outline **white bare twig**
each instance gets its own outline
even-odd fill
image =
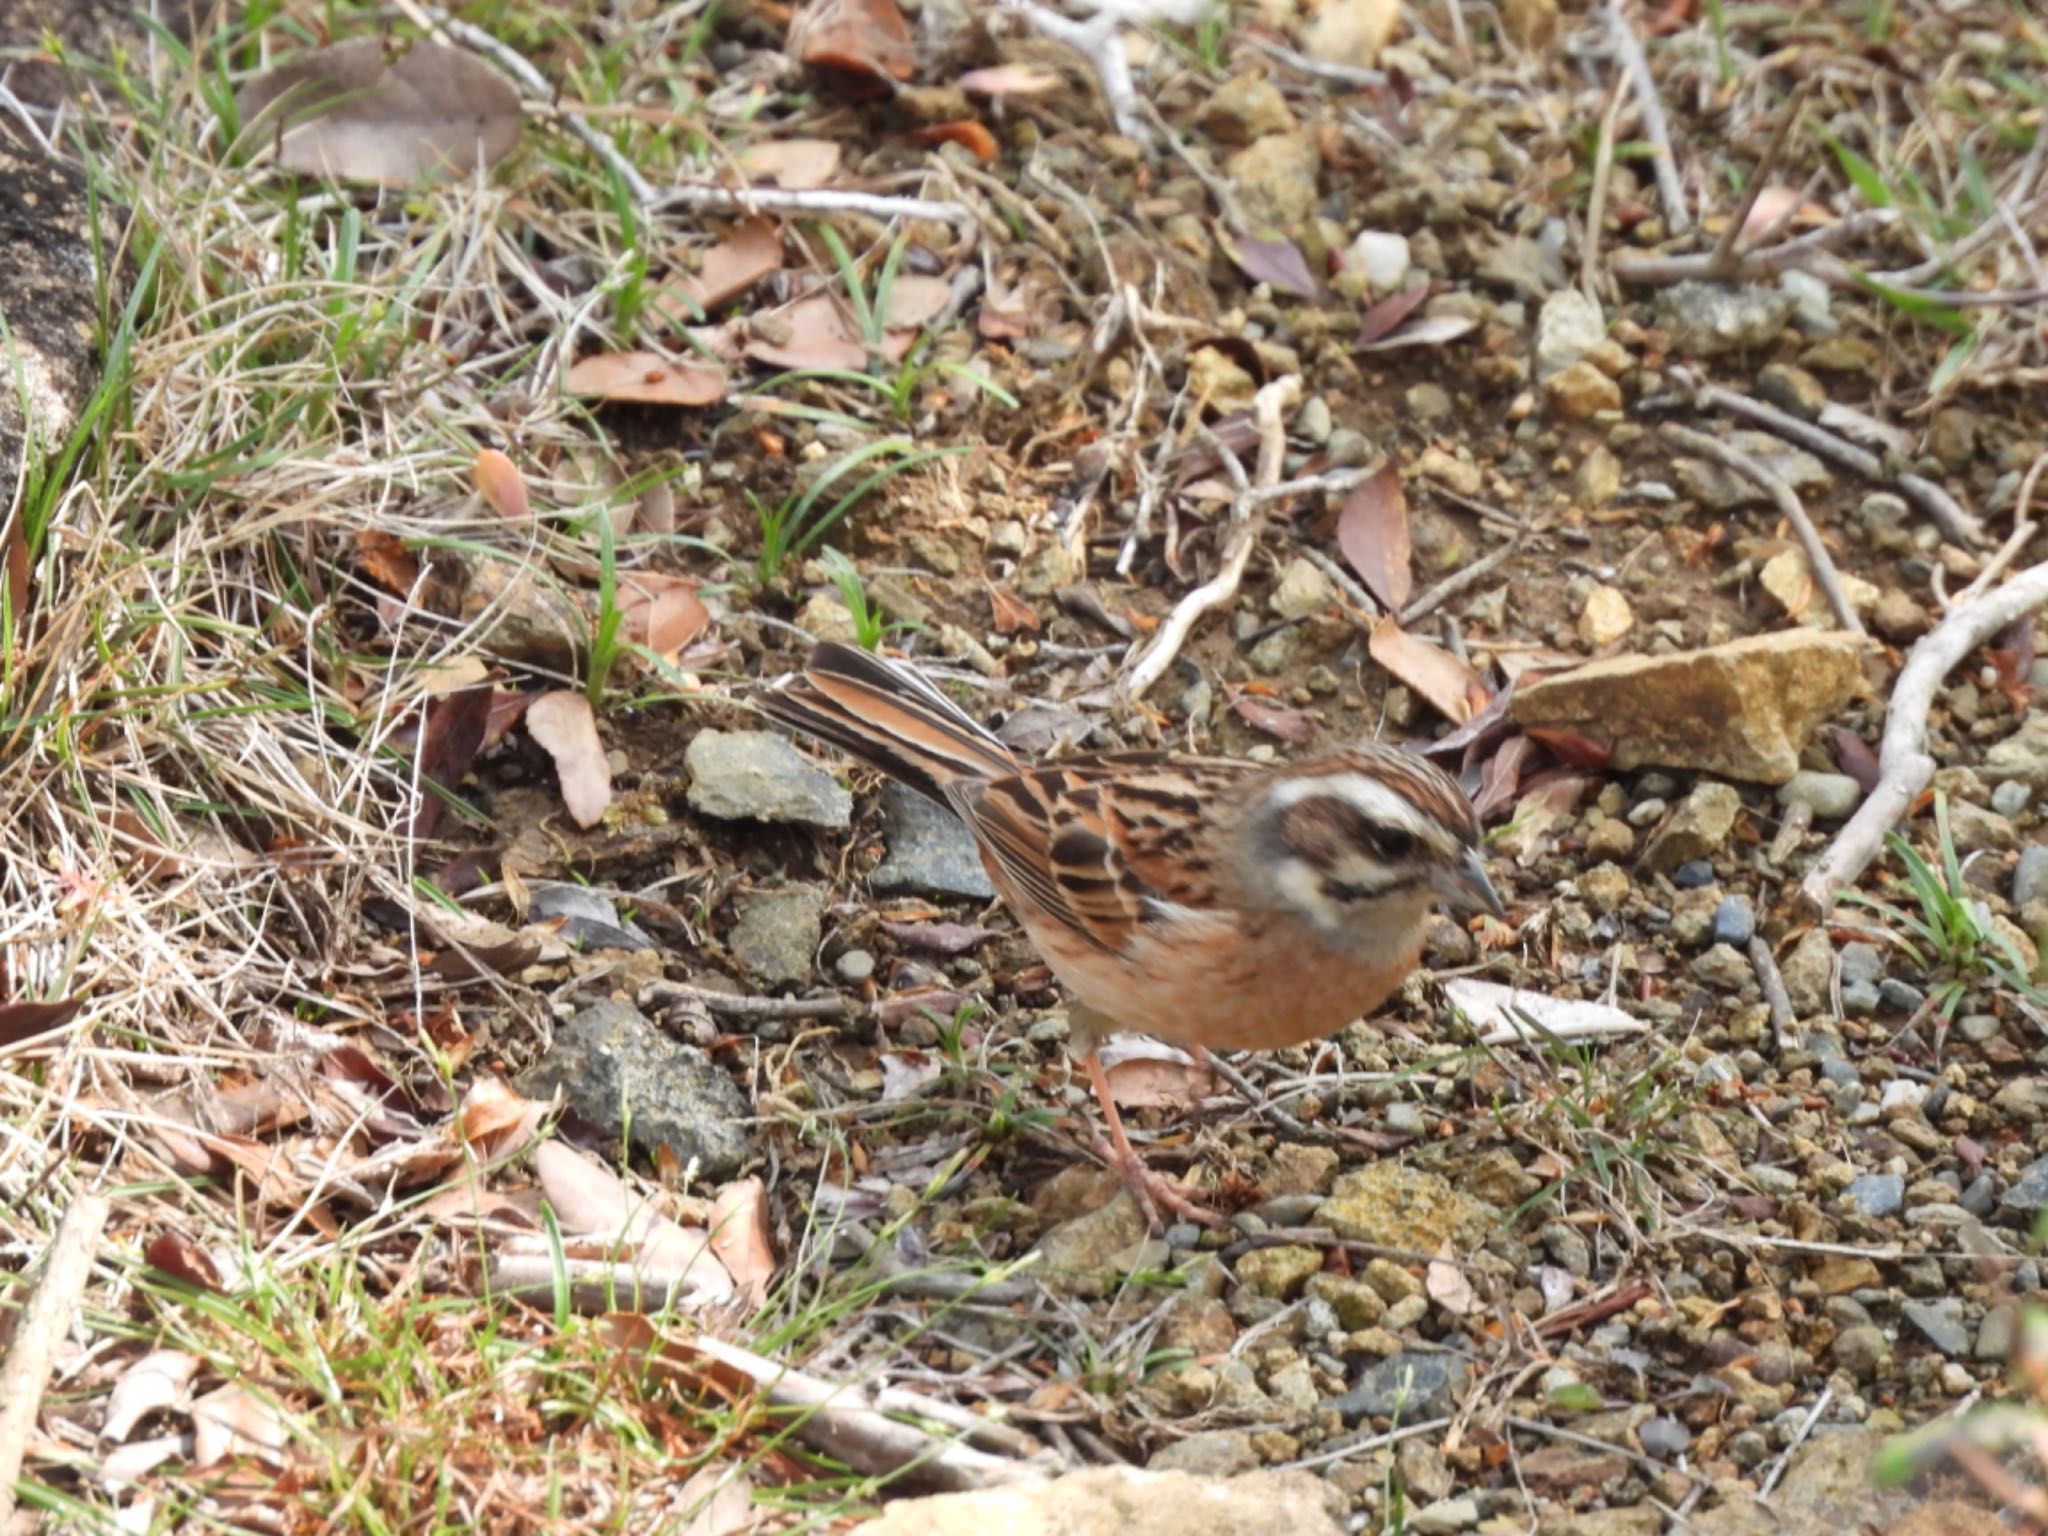
[[[1085,21],[1075,21],[1030,0],[1024,0],[1009,7],[1037,31],[1082,53],[1093,65],[1118,132],[1140,144],[1150,142],[1151,136],[1131,74],[1119,29],[1120,18],[1114,10],[1104,9]]]
[[[1659,93],[1640,43],[1626,17],[1623,0],[1610,0],[1607,21],[1615,52],[1630,81],[1641,112],[1644,135],[1652,147],[1652,166],[1669,227],[1675,235],[1688,232],[1692,223],[1672,147],[1668,125]]]
[[[110,1207],[103,1195],[87,1192],[75,1197],[50,1242],[41,1276],[31,1294],[5,1361],[0,1364],[0,1530],[10,1527],[14,1512],[16,1485],[60,1343],[69,1330],[91,1272]]]
[[[1852,884],[1874,858],[1886,834],[1902,821],[1935,772],[1936,764],[1926,750],[1928,717],[1934,697],[1949,673],[1984,642],[2036,608],[2048,604],[2048,561],[2019,573],[1996,590],[1957,607],[1913,647],[1894,687],[1879,751],[1879,782],[1799,885],[1798,904],[1811,913],[1825,915],[1832,908],[1838,892]]]

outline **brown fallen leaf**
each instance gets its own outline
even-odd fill
[[[1389,613],[1399,613],[1413,593],[1412,548],[1409,514],[1398,470],[1390,463],[1354,489],[1340,511],[1336,527],[1337,540],[1344,557],[1366,587]]]
[[[444,794],[435,791],[453,792],[467,774],[484,743],[490,722],[495,689],[489,681],[429,698],[424,708],[416,756],[423,784],[410,835],[416,840],[431,837],[448,804]]]
[[[164,1231],[151,1238],[144,1248],[145,1262],[153,1269],[196,1289],[218,1294],[223,1292],[218,1273],[211,1259],[201,1248],[172,1232]]]
[[[367,577],[387,591],[403,596],[412,593],[420,582],[421,570],[417,560],[396,536],[379,530],[364,529],[355,534],[357,561]]]
[[[1113,1098],[1120,1107],[1185,1109],[1199,1102],[1214,1085],[1211,1073],[1178,1048],[1158,1042],[1122,1036],[1105,1044],[1100,1053]]]
[[[82,997],[56,1000],[14,1000],[0,1003],[0,1048],[54,1031],[68,1024],[84,1008]]]
[[[1029,604],[995,583],[985,580],[992,607],[992,622],[995,632],[1002,635],[1012,635],[1020,632],[1035,633],[1040,629],[1041,621],[1037,611]]]
[[[734,157],[738,168],[755,184],[770,185],[789,190],[813,189],[827,185],[837,176],[843,152],[836,141],[817,139],[787,139],[744,146]]]
[[[995,137],[987,127],[973,119],[963,119],[931,125],[911,131],[907,136],[911,143],[922,146],[950,143],[963,147],[983,162],[993,161],[998,156],[999,148]]]
[[[1445,649],[1425,642],[1405,632],[1391,615],[1382,618],[1372,631],[1368,645],[1369,655],[1398,680],[1413,689],[1454,724],[1464,724],[1490,701],[1490,692],[1475,670]]]
[[[1368,309],[1362,319],[1358,344],[1364,346],[1384,339],[1400,327],[1429,296],[1430,283],[1425,279],[1415,283],[1406,289],[1379,300]]]
[[[724,369],[715,364],[697,361],[671,361],[649,351],[601,353],[582,358],[569,368],[564,382],[567,393],[617,401],[692,407],[716,404],[724,398],[728,382]]]
[[[522,473],[508,456],[496,448],[485,448],[478,451],[473,464],[473,475],[477,488],[487,505],[509,520],[526,521],[532,517],[530,499]]]
[[[1463,1268],[1457,1262],[1455,1248],[1446,1241],[1428,1265],[1425,1274],[1425,1289],[1430,1299],[1447,1312],[1460,1317],[1469,1316],[1480,1309],[1482,1304]]]
[[[395,59],[388,57],[383,39],[366,37],[299,54],[252,80],[237,94],[237,113],[246,128],[274,137],[277,163],[286,170],[317,176],[403,186],[440,176],[465,176],[501,161],[518,144],[523,114],[518,91],[502,74],[469,52],[431,41],[420,41]]]
[[[1301,711],[1274,705],[1247,693],[1239,692],[1230,699],[1232,711],[1255,728],[1295,745],[1304,744],[1313,737],[1314,721],[1309,715]]]
[[[674,1506],[688,1520],[680,1536],[742,1536],[758,1528],[754,1520],[752,1483],[745,1469],[722,1463],[705,1467],[692,1474],[675,1497]]]
[[[707,1220],[712,1251],[723,1265],[744,1297],[756,1308],[764,1304],[776,1267],[765,1188],[759,1177],[739,1179],[723,1188],[715,1198]]]
[[[927,274],[899,273],[889,287],[883,310],[885,328],[891,332],[920,330],[937,320],[953,300],[953,285],[946,279]]]
[[[720,242],[697,255],[697,271],[658,288],[648,299],[648,308],[680,326],[697,323],[710,311],[748,291],[762,279],[780,270],[785,262],[780,228],[773,219],[758,217],[743,221]]]
[[[619,575],[617,603],[622,615],[622,636],[629,642],[643,645],[655,654],[671,661],[710,625],[711,614],[697,593],[698,583],[690,578],[654,572],[632,572]]]
[[[745,340],[745,356],[778,368],[865,371],[869,356],[867,346],[843,305],[829,293],[818,293],[807,296],[780,310],[754,317],[755,334]],[[900,361],[916,338],[908,330],[887,333],[882,351],[892,361]]]
[[[809,0],[789,25],[788,53],[806,68],[827,73],[840,88],[856,94],[882,94],[895,82],[908,81],[916,70],[915,40],[903,13],[894,0]]]
[[[251,1457],[280,1466],[291,1433],[280,1407],[244,1387],[230,1382],[194,1400],[192,1407],[194,1430],[193,1470],[202,1471],[233,1457]]]
[[[599,823],[612,800],[611,768],[588,700],[581,692],[557,689],[535,699],[525,714],[527,733],[554,758],[565,807],[577,825],[586,829]]]
[[[1224,247],[1231,260],[1254,284],[1266,284],[1280,292],[1302,299],[1315,299],[1320,293],[1320,286],[1298,246],[1285,239],[1268,239],[1225,233]]]

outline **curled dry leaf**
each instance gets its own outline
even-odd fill
[[[420,41],[396,59],[387,58],[383,41],[368,37],[295,56],[246,84],[237,96],[238,116],[255,131],[275,137],[277,162],[284,169],[311,175],[406,186],[437,176],[464,176],[502,160],[517,144],[521,129],[521,102],[515,87],[494,69],[467,52],[430,41]]]
[[[750,182],[793,190],[811,189],[825,186],[835,178],[840,168],[842,152],[838,142],[819,139],[788,139],[750,145],[737,152],[735,162]]]
[[[1444,1310],[1456,1316],[1469,1316],[1480,1309],[1481,1303],[1462,1267],[1457,1263],[1455,1249],[1446,1241],[1428,1265],[1425,1274],[1425,1289],[1431,1300]]]
[[[911,131],[907,136],[911,143],[921,146],[930,146],[947,143],[959,145],[984,162],[994,161],[999,153],[997,141],[989,129],[975,119],[962,119],[928,126]]]
[[[756,1308],[765,1302],[776,1267],[765,1188],[760,1178],[748,1177],[729,1184],[715,1197],[708,1220],[711,1248],[747,1301]]]
[[[1239,692],[1231,698],[1232,711],[1255,728],[1291,744],[1300,745],[1310,740],[1314,732],[1314,722],[1309,715],[1301,711],[1274,705],[1248,693]]]
[[[1365,353],[1380,353],[1404,348],[1440,346],[1459,339],[1476,329],[1478,322],[1473,317],[1458,315],[1417,316],[1401,324],[1385,335],[1368,342],[1361,343],[1358,350]]]
[[[985,581],[992,607],[992,621],[995,632],[1002,635],[1012,635],[1020,632],[1035,633],[1040,629],[1040,617],[1032,606],[997,584]]]
[[[1335,532],[1344,557],[1366,587],[1385,609],[1395,614],[1406,605],[1413,591],[1412,544],[1408,509],[1398,470],[1390,463],[1354,489],[1340,511]]]
[[[531,503],[523,476],[511,459],[499,449],[485,448],[478,451],[473,464],[473,475],[477,488],[487,505],[509,520],[527,521],[532,517]]]
[[[1364,346],[1384,339],[1402,325],[1428,297],[1431,287],[1426,279],[1373,303],[1362,318],[1359,345]]]
[[[775,367],[793,369],[836,369],[862,371],[868,366],[868,348],[842,304],[830,294],[815,292],[781,310],[754,317],[755,332],[744,344],[744,355]],[[891,361],[899,361],[908,351],[915,338],[908,330],[887,333],[882,350]]]
[[[1472,667],[1445,649],[1427,643],[1405,632],[1390,614],[1380,620],[1371,633],[1367,647],[1372,658],[1398,680],[1414,690],[1454,724],[1463,725],[1490,702],[1491,693]]]
[[[695,323],[709,311],[747,292],[760,280],[780,270],[784,264],[781,231],[775,221],[761,216],[742,222],[722,240],[700,254],[696,271],[657,290],[648,300],[650,308],[680,326]]]
[[[653,352],[638,351],[622,353],[599,353],[581,359],[570,367],[565,378],[566,392],[613,401],[693,407],[715,404],[724,398],[728,381],[724,369],[715,364],[698,361],[670,361]]]
[[[711,614],[697,593],[697,583],[689,578],[652,572],[620,573],[617,602],[622,616],[623,637],[671,661],[710,625]]]
[[[193,1470],[204,1470],[232,1457],[252,1457],[274,1465],[280,1464],[291,1433],[280,1407],[231,1382],[193,1401],[194,1443]]]
[[[564,804],[574,822],[586,829],[599,823],[611,802],[612,790],[609,761],[597,730],[589,701],[583,694],[569,690],[554,690],[536,699],[527,710],[525,723],[530,736],[550,754],[556,765]]]
[[[635,1279],[662,1293],[681,1292],[694,1301],[715,1302],[731,1298],[734,1283],[713,1250],[708,1232],[680,1226],[633,1197],[618,1176],[558,1140],[549,1139],[534,1148],[533,1165],[548,1204],[555,1210],[564,1232],[597,1240],[579,1245],[572,1271],[597,1279],[614,1270],[613,1259],[625,1258]],[[508,1245],[496,1270],[511,1289],[526,1288],[525,1275],[545,1285],[552,1270],[546,1247]],[[621,1243],[633,1246],[630,1254],[616,1253]]]
[[[1314,299],[1320,294],[1320,286],[1298,246],[1285,239],[1268,239],[1225,233],[1224,246],[1232,261],[1250,279],[1297,298]]]
[[[222,1288],[218,1273],[210,1257],[200,1248],[173,1232],[162,1231],[148,1241],[144,1250],[145,1262],[152,1268],[199,1290],[220,1293]]]
[[[1199,1102],[1213,1088],[1212,1074],[1185,1052],[1164,1043],[1131,1036],[1119,1036],[1104,1044],[1100,1052],[1113,1099],[1120,1107],[1185,1109]]]
[[[199,1369],[199,1358],[181,1350],[153,1350],[128,1365],[110,1392],[99,1436],[103,1442],[123,1442],[143,1419],[152,1413],[186,1405],[189,1386]]]
[[[421,571],[418,561],[396,536],[380,530],[364,529],[355,534],[357,562],[367,577],[387,591],[403,596],[411,593],[419,583]]]
[[[535,1138],[550,1106],[521,1096],[497,1077],[486,1075],[479,1077],[466,1092],[457,1113],[456,1132],[463,1141],[476,1148],[481,1156],[490,1161],[514,1153]]]
[[[809,0],[791,22],[788,39],[789,53],[806,68],[829,74],[842,89],[859,94],[879,94],[891,88],[890,82],[909,81],[916,68],[915,42],[907,20],[894,0]]]

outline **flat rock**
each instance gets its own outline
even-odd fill
[[[972,836],[955,815],[906,787],[892,782],[885,785],[880,796],[888,856],[870,875],[870,883],[876,891],[921,893],[989,901],[995,894]]]
[[[1397,1418],[1407,1424],[1441,1414],[1456,1405],[1469,1383],[1469,1369],[1464,1360],[1453,1354],[1429,1351],[1402,1351],[1370,1366],[1348,1393],[1329,1402],[1350,1426],[1370,1419]]]
[[[650,1156],[666,1144],[684,1164],[695,1158],[705,1180],[723,1180],[735,1174],[751,1153],[742,1125],[750,1110],[735,1084],[700,1050],[673,1038],[625,1002],[607,999],[583,1010],[557,1029],[546,1055],[518,1081],[521,1092],[544,1100],[560,1088],[569,1107],[596,1126],[614,1143],[628,1133],[633,1147]]]
[[[784,888],[752,891],[738,898],[737,920],[726,941],[731,952],[758,980],[775,985],[798,985],[812,980],[815,955],[821,942],[825,892],[812,886],[793,886]]]
[[[1782,785],[1799,770],[1799,751],[1817,726],[1865,689],[1860,666],[1872,643],[1859,637],[1827,632],[1785,631],[1748,638],[1705,649],[1659,656],[1628,656],[1605,659],[1516,688],[1510,707],[1513,718],[1523,726],[1572,731],[1608,745],[1611,770],[1622,771],[1651,766],[1698,770],[1747,781]]]
[[[1072,1473],[1048,1482],[896,1501],[875,1519],[855,1528],[855,1536],[1076,1536],[1113,1531],[1118,1536],[1338,1536],[1341,1528],[1325,1506],[1323,1482],[1307,1472],[1256,1471],[1223,1480],[1181,1471],[1143,1471],[1115,1466]]]
[[[1713,1509],[1690,1516],[1695,1536],[1843,1536],[1847,1532],[1879,1527],[1908,1513],[1919,1500],[1912,1491],[1878,1489],[1873,1478],[1873,1462],[1890,1437],[1875,1429],[1858,1429],[1818,1434],[1793,1454],[1789,1467],[1768,1508],[1745,1494],[1736,1494]]]
[[[684,761],[691,780],[686,797],[696,812],[719,819],[793,823],[843,831],[851,822],[851,795],[831,774],[803,755],[789,739],[775,732],[702,730],[691,740]]]
[[[1482,1242],[1500,1215],[1496,1207],[1468,1195],[1438,1174],[1382,1161],[1340,1176],[1317,1218],[1345,1239],[1401,1249],[1434,1253],[1448,1240],[1458,1252],[1468,1251]]]

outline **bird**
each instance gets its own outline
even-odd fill
[[[953,812],[971,833],[993,886],[1068,994],[1069,1050],[1081,1060],[1110,1135],[1108,1157],[1156,1229],[1158,1205],[1212,1225],[1217,1218],[1144,1164],[1130,1143],[1100,1056],[1101,1039],[1119,1029],[1149,1034],[1195,1053],[1283,1048],[1331,1035],[1367,1013],[1398,988],[1418,964],[1432,907],[1506,915],[1482,857],[1479,818],[1456,780],[1424,758],[1378,743],[1360,742],[1297,761],[1259,762],[1170,751],[1083,752],[1027,763],[914,668],[852,645],[826,641],[813,648],[801,670],[762,692],[756,703],[772,721],[843,751]]]

